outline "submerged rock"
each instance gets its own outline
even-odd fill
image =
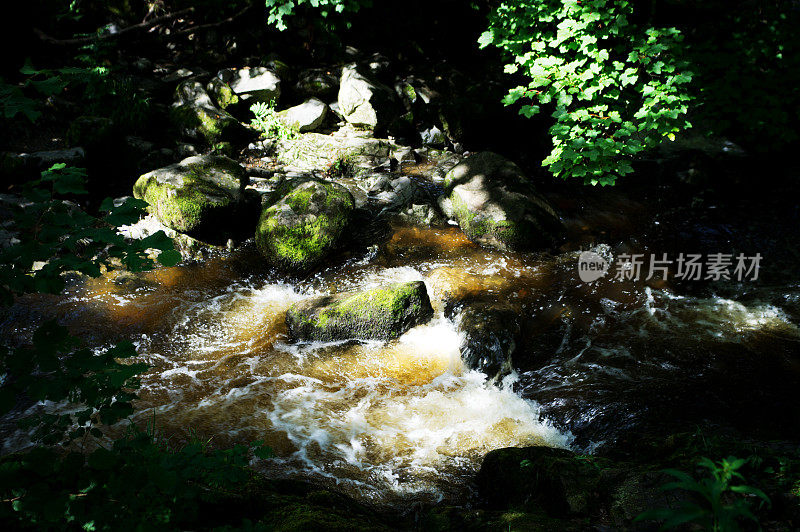
[[[553,208],[545,198],[538,193],[516,164],[497,154],[490,152],[481,152],[465,159],[450,170],[444,180],[445,192],[440,202],[443,211],[458,223],[464,233],[476,243],[509,251],[523,251],[552,245],[559,242],[564,228]]]
[[[208,155],[190,157],[178,163],[144,174],[138,179],[133,188],[134,197],[147,201],[150,205],[149,210],[167,227],[176,231],[205,239],[225,241],[231,232],[251,217],[246,216],[248,204],[244,192],[247,180],[244,169],[236,162],[226,157]]]
[[[311,270],[321,262],[329,252],[334,249],[349,222],[355,205],[352,195],[342,185],[314,178],[295,178],[282,183],[273,194],[271,204],[264,208],[257,226],[255,238],[258,249],[271,264],[291,271],[302,272]]]
[[[423,281],[414,282],[397,284],[362,292],[352,292],[320,297],[296,303],[287,312],[286,320],[291,336],[296,339],[325,341],[351,339],[364,339],[387,340],[397,338],[410,328],[428,321],[434,313]]]
[[[394,91],[385,85],[360,72],[355,65],[343,67],[338,96],[339,110],[347,122],[357,127],[375,129],[387,126],[396,117],[398,105]]]
[[[469,305],[462,310],[458,322],[458,328],[463,334],[462,341],[460,347],[461,357],[468,368],[479,370],[487,374],[489,378],[494,378],[511,372],[512,356],[516,351],[521,339],[521,329],[518,310],[506,306],[494,305]]]
[[[323,102],[316,98],[310,98],[303,103],[285,110],[278,113],[278,117],[287,125],[297,127],[300,132],[306,132],[318,129],[324,122],[327,115],[328,106]]]

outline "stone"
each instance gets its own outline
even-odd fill
[[[460,347],[461,357],[467,367],[484,372],[491,379],[496,379],[512,372],[512,355],[516,352],[521,340],[521,328],[519,320],[519,310],[498,304],[469,304],[462,309],[457,320],[457,326],[462,335]]]
[[[310,98],[303,103],[285,110],[278,113],[279,118],[290,127],[297,127],[300,132],[307,132],[316,130],[323,124],[327,115],[328,107],[324,102],[316,98]]]
[[[600,476],[599,468],[587,460],[581,460],[571,451],[547,447],[501,448],[490,452],[485,457],[476,479],[479,493],[491,509],[510,508],[529,511],[539,509],[551,516],[586,515],[600,503],[597,499]]]
[[[195,81],[188,81],[179,85],[170,115],[172,121],[186,137],[197,140],[201,140],[210,145],[223,140],[238,140],[245,137],[246,129],[230,114],[216,107],[203,86]]]
[[[229,84],[223,81],[218,77],[214,77],[207,85],[206,90],[215,100],[219,108],[223,110],[238,103],[240,98],[233,91]]]
[[[428,321],[432,317],[433,312],[425,285],[421,280],[408,283],[401,283],[361,292],[350,292],[314,298],[296,303],[288,310],[286,320],[292,339],[328,341],[347,339],[386,340],[397,338],[410,328]]]
[[[355,65],[343,67],[338,97],[339,110],[347,122],[357,127],[376,129],[388,126],[397,115],[397,107],[396,96],[393,90],[387,86],[360,72]]]
[[[493,152],[480,152],[466,158],[448,172],[444,180],[445,191],[439,202],[443,212],[456,221],[470,240],[482,245],[506,251],[525,251],[556,245],[562,238],[563,226],[556,212],[546,199],[540,195],[516,164]]]
[[[420,134],[422,143],[424,146],[441,147],[445,146],[446,138],[443,132],[437,126],[433,126],[424,130]]]
[[[246,223],[248,206],[244,192],[247,181],[246,173],[238,163],[226,157],[206,155],[190,157],[172,165],[142,175],[133,186],[133,196],[148,202],[150,212],[168,228],[204,240],[225,242],[236,229],[238,223]]]
[[[308,69],[301,72],[298,76],[298,80],[295,86],[296,91],[301,95],[322,98],[326,98],[335,95],[339,87],[339,77],[334,73],[327,69]]]
[[[322,261],[336,246],[349,222],[355,205],[352,195],[341,185],[315,178],[299,177],[287,180],[278,185],[267,204],[263,209],[257,226],[255,238],[258,249],[272,266],[295,272],[307,272],[319,265]]]
[[[281,92],[281,81],[275,72],[265,67],[254,67],[238,69],[226,69],[219,72],[217,76],[220,80],[228,84],[234,93],[241,99],[250,102],[277,102]]]

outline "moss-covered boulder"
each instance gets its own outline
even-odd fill
[[[315,298],[296,303],[287,312],[286,321],[293,339],[325,341],[349,339],[364,339],[387,340],[396,338],[412,327],[426,322],[433,316],[433,310],[423,281],[396,284],[362,292],[350,292]]]
[[[554,209],[544,197],[539,194],[517,165],[500,155],[490,152],[480,152],[465,159],[450,170],[444,178],[445,191],[439,203],[444,212],[458,223],[462,230],[470,239],[479,244],[509,251],[524,251],[554,245],[562,239],[563,227]]]
[[[225,82],[217,77],[214,77],[208,84],[206,88],[209,94],[213,97],[216,102],[218,107],[223,110],[239,102],[239,97],[234,93],[232,88]]]
[[[208,155],[190,157],[178,163],[142,175],[136,182],[133,188],[134,197],[147,201],[151,212],[168,228],[193,236],[205,241],[224,241],[242,224],[246,224],[250,217],[248,211],[253,207],[244,193],[247,177],[243,168],[236,162],[226,157]]]
[[[183,135],[191,139],[203,141],[208,145],[213,145],[221,141],[237,141],[244,140],[248,134],[246,128],[230,114],[215,106],[205,89],[199,82],[188,81],[181,84],[176,90],[175,101],[170,111],[170,117],[173,123]]]
[[[259,251],[272,265],[289,271],[304,272],[313,269],[335,248],[350,220],[355,204],[352,195],[342,185],[314,178],[298,178],[282,182],[274,192],[268,205],[263,209],[257,226],[255,238]]]

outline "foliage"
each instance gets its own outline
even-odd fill
[[[249,480],[252,473],[246,468],[251,454],[260,458],[267,458],[271,452],[258,441],[249,446],[240,445],[224,450],[213,450],[202,440],[193,437],[185,446],[173,448],[168,440],[161,437],[152,424],[144,432],[131,424],[126,435],[115,441],[111,448],[100,447],[88,455],[77,453],[60,454],[45,448],[38,448],[26,454],[10,456],[0,462],[0,496],[10,504],[0,505],[0,520],[22,527],[43,528],[72,528],[90,530],[109,530],[123,528],[134,530],[176,528],[197,522],[197,515],[207,504],[216,502],[222,492],[238,489]]]
[[[482,48],[491,45],[498,47],[514,59],[504,67],[508,74],[520,73],[529,79],[529,83],[512,88],[503,101],[507,105],[524,102],[519,112],[528,118],[540,112],[543,105],[552,108],[555,124],[550,128],[554,149],[543,162],[555,176],[582,178],[585,183],[611,185],[618,177],[631,172],[631,158],[644,150],[651,148],[689,126],[684,117],[690,97],[686,86],[693,77],[679,58],[682,37],[676,28],[640,27],[632,23],[633,5],[625,0],[526,0],[501,3],[489,16],[490,27],[478,40]]]
[[[356,173],[356,158],[354,154],[345,152],[337,154],[332,162],[328,167],[325,174],[327,179],[337,179],[354,177]]]
[[[269,138],[274,138],[280,140],[287,140],[295,138],[299,133],[299,128],[293,124],[288,124],[282,120],[276,111],[274,102],[267,103],[259,102],[252,105],[250,109],[254,116],[251,122],[252,126],[261,132],[264,137]]]
[[[9,206],[13,217],[12,226],[16,233],[10,245],[0,251],[0,298],[7,303],[11,303],[13,294],[33,292],[58,293],[64,288],[63,273],[73,271],[95,277],[101,275],[101,267],[112,268],[119,263],[130,270],[139,271],[153,267],[153,262],[145,253],[150,249],[161,250],[157,260],[165,265],[175,265],[180,259],[180,254],[174,250],[172,241],[161,231],[142,240],[129,242],[115,230],[117,226],[135,223],[144,214],[147,203],[131,198],[118,205],[108,198],[101,204],[101,211],[106,213],[101,219],[86,213],[73,202],[58,198],[85,194],[85,170],[57,164],[41,174],[41,179],[26,183],[22,194],[23,202]]]
[[[0,78],[0,111],[4,119],[12,119],[18,114],[24,115],[31,123],[35,123],[41,116],[38,102],[25,94],[25,89],[32,89],[41,97],[46,98],[62,92],[66,84],[57,71],[32,71],[28,63],[19,71],[28,77],[19,85],[10,84]]]
[[[81,348],[77,339],[69,335],[67,330],[50,320],[35,331],[32,346],[23,346],[3,353],[0,369],[7,381],[0,390],[0,415],[4,415],[14,407],[20,396],[35,402],[44,401],[57,402],[66,401],[86,407],[63,414],[40,413],[23,419],[24,428],[36,428],[33,439],[48,444],[58,443],[67,435],[69,439],[84,437],[88,434],[99,438],[103,433],[93,425],[114,423],[132,414],[131,400],[135,398],[131,390],[139,386],[135,376],[147,369],[146,365],[123,362],[137,355],[131,342],[123,342],[112,348],[96,353],[87,348]]]
[[[318,10],[319,14],[322,18],[326,19],[335,13],[340,14],[346,11],[353,12],[357,12],[362,7],[369,7],[373,4],[371,0],[265,0],[268,18],[268,24],[272,25],[283,32],[287,27],[286,22],[286,18],[294,14],[298,8],[309,7]]]
[[[760,500],[761,505],[770,505],[770,498],[760,489],[745,484],[746,480],[739,470],[751,460],[732,457],[716,462],[704,457],[697,465],[709,471],[707,476],[697,480],[684,472],[672,469],[664,471],[678,480],[663,485],[662,490],[684,490],[693,494],[693,500],[684,502],[676,508],[669,508],[649,510],[637,517],[636,521],[650,520],[663,521],[661,529],[672,529],[687,523],[699,524],[704,530],[717,532],[738,530],[738,520],[747,519],[757,523],[757,518],[752,512],[751,502],[744,497],[754,497]]]
[[[696,65],[696,78],[693,89],[697,98],[696,113],[703,126],[718,135],[728,136],[753,151],[762,152],[787,147],[800,140],[800,101],[796,89],[800,81],[800,37],[797,31],[800,15],[793,3],[785,0],[760,2],[738,9],[713,9],[714,24],[708,24],[688,38],[689,59]]]

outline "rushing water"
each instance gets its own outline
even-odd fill
[[[569,199],[554,197],[568,213],[569,241],[558,253],[514,255],[478,248],[454,228],[392,227],[379,245],[333,259],[330,266],[311,277],[292,281],[263,269],[252,249],[142,275],[116,274],[78,283],[62,297],[39,296],[24,298],[4,325],[5,334],[25,335],[39,317],[53,315],[99,348],[125,337],[134,341],[142,359],[153,367],[143,376],[136,421],[154,420],[164,432],[179,438],[192,429],[220,446],[262,439],[275,450],[276,458],[253,465],[274,475],[309,478],[379,503],[414,497],[431,500],[463,498],[484,453],[504,446],[545,445],[589,450],[629,430],[686,428],[709,423],[757,425],[770,429],[800,419],[793,397],[800,372],[796,356],[799,338],[800,285],[786,281],[777,285],[722,283],[695,290],[661,281],[622,281],[606,278],[590,285],[577,279],[577,252],[591,244],[608,243],[603,252],[629,252],[637,246],[637,224],[648,212],[642,205],[622,196],[609,196],[588,207],[570,210]],[[322,293],[364,288],[405,280],[425,280],[436,311],[433,321],[412,329],[394,342],[290,343],[283,316],[291,303]],[[446,315],[446,301],[503,301],[519,309],[524,338],[513,362],[518,371],[497,382],[465,367],[459,356],[460,334]],[[21,444],[24,435],[11,436],[6,429],[5,452]]]

